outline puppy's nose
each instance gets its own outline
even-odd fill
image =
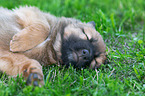
[[[82,51],[82,55],[89,55],[89,51],[87,49],[83,49]]]
[[[89,54],[90,54],[88,50],[87,49],[83,49],[82,52],[82,56],[84,60],[88,60],[89,58]]]

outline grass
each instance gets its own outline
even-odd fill
[[[107,47],[109,64],[105,65],[102,65],[100,69],[94,70],[85,69],[83,70],[76,70],[71,67],[67,69],[61,69],[58,67],[52,66],[48,68],[43,68],[45,76],[45,86],[40,88],[36,87],[35,89],[31,86],[26,86],[22,78],[10,78],[4,74],[1,74],[0,79],[0,92],[1,96],[8,96],[12,95],[23,96],[37,95],[43,96],[47,95],[54,96],[52,95],[59,96],[79,96],[77,95],[89,96],[145,96],[145,30],[145,23],[144,25],[145,17],[145,4],[144,0],[0,0],[0,6],[6,7],[10,9],[17,7],[20,5],[29,5],[36,6],[45,12],[49,12],[57,16],[61,16],[72,17],[79,19],[85,22],[92,21],[96,21],[96,28],[102,35],[106,43]]]

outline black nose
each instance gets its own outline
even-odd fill
[[[89,58],[89,54],[90,54],[88,50],[87,49],[83,49],[82,51],[82,55],[84,60],[88,60]]]

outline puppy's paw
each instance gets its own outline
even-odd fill
[[[18,34],[16,34],[16,36],[15,34],[10,42],[10,51],[15,52],[19,51],[23,51],[24,49],[23,50],[25,42],[20,39],[22,37]],[[24,44],[23,45],[23,43],[24,43]]]
[[[26,84],[28,85],[39,86],[40,87],[44,85],[43,77],[37,73],[30,73],[27,79]]]
[[[38,86],[40,87],[44,85],[43,76],[43,74],[41,70],[37,68],[27,68],[29,69],[25,69],[25,71],[23,73],[24,79],[25,77],[26,83],[27,85]]]
[[[90,65],[90,69],[92,69],[99,68],[103,63],[104,65],[107,58],[104,54],[101,54],[101,55],[93,60]]]
[[[15,52],[21,52],[26,51],[33,48],[33,47],[37,45],[36,43],[35,45],[36,41],[35,43],[35,39],[32,38],[34,37],[30,35],[27,31],[28,30],[22,30],[22,31],[18,33],[13,36],[11,41],[10,42],[10,51]]]

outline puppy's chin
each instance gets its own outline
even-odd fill
[[[71,50],[67,49],[68,50],[64,50],[63,49],[61,58],[62,60],[62,65],[66,66],[67,67],[71,66],[70,65],[74,67],[76,67],[77,61],[77,55],[73,52]]]

